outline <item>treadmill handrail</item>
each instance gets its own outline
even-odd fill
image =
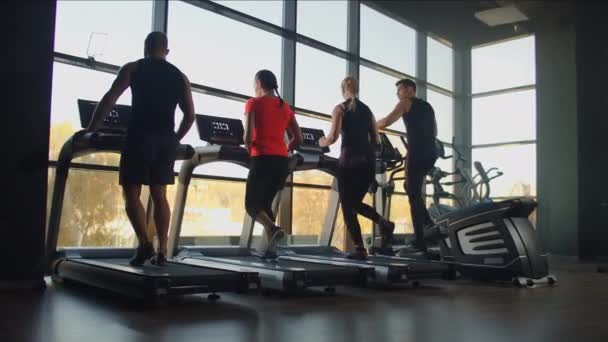
[[[231,145],[227,145],[207,144],[209,145],[194,147],[194,154],[192,158],[183,162],[179,173],[176,193],[174,203],[173,211],[170,222],[167,255],[174,256],[178,250],[179,246],[179,242],[185,209],[189,186],[195,169],[202,165],[215,162],[229,162],[249,169],[249,152],[244,147]],[[289,167],[292,171],[296,164],[297,155],[289,155]],[[253,221],[247,222],[246,218],[244,226],[250,224],[253,228]],[[243,230],[241,234],[241,240],[247,233]],[[278,195],[282,194],[279,191]]]

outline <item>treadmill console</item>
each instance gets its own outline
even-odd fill
[[[388,137],[385,133],[380,133],[380,150],[377,156],[379,160],[389,163],[394,163],[399,161],[403,158],[400,152],[393,146]]]
[[[320,138],[325,136],[323,130],[319,129],[307,128],[301,127],[302,134],[303,136],[303,140],[300,146],[297,150],[300,152],[316,154],[321,154],[330,152],[329,147],[321,147],[318,142]]]
[[[211,144],[240,146],[244,144],[243,138],[244,130],[241,120],[228,118],[196,114],[196,123],[200,139]]]
[[[126,134],[128,128],[128,124],[131,116],[131,107],[126,105],[115,105],[112,110],[105,119],[92,129],[97,132],[116,134]],[[78,103],[81,125],[82,128],[87,128],[92,120],[93,114],[98,103],[98,102],[80,99],[78,99]]]

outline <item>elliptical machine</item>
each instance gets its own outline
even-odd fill
[[[483,166],[479,161],[474,162],[474,166],[478,173],[474,176],[473,181],[475,182],[474,189],[474,193],[476,196],[474,199],[475,202],[490,202],[490,181],[503,175],[503,172],[494,167],[491,168],[486,171]],[[479,178],[477,182],[476,180]]]
[[[548,273],[548,263],[546,254],[541,250],[534,228],[528,218],[537,205],[536,201],[521,198],[496,202],[484,202],[443,214],[434,220],[435,224],[426,231],[425,238],[431,244],[439,244],[439,260],[430,262],[440,262],[448,264],[458,273],[465,277],[481,280],[487,280],[503,282],[511,282],[516,285],[531,287],[542,284],[554,285],[557,279]],[[370,250],[370,252],[387,252],[384,250]],[[372,236],[374,244],[377,238]],[[381,139],[383,143],[389,139]],[[414,258],[403,258],[409,260]]]
[[[425,182],[433,186],[433,196],[432,194],[433,203],[428,210],[430,216],[434,219],[446,213],[465,207],[469,206],[476,202],[477,196],[474,178],[471,174],[465,167],[466,160],[456,146],[454,139],[452,143],[452,148],[455,154],[446,157],[444,144],[436,138],[435,143],[438,157],[445,160],[456,157],[454,172],[447,172],[442,170],[436,166],[432,168],[428,175],[431,178]],[[453,186],[460,184],[462,196],[458,196],[445,190],[443,186]],[[452,206],[441,203],[441,199],[448,199],[456,202],[456,206]],[[457,176],[456,180],[442,183],[442,179],[450,176]]]

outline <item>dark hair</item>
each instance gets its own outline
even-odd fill
[[[416,90],[416,83],[410,79],[402,79],[398,81],[397,81],[395,85],[396,86],[402,85],[405,87],[412,87],[415,92]]]
[[[282,107],[284,102],[280,95],[278,91],[278,84],[277,79],[273,72],[269,70],[264,69],[257,72],[255,76],[256,80],[260,81],[262,88],[268,91],[274,91],[280,102],[278,107]]]
[[[144,45],[144,51],[146,55],[162,50],[168,49],[168,39],[166,34],[159,31],[155,31],[148,34],[145,40]]]

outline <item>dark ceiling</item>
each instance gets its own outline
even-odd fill
[[[467,46],[473,46],[521,35],[533,31],[533,22],[535,17],[541,13],[553,10],[568,2],[560,1],[426,1],[398,1],[376,0],[364,0],[363,3],[393,17],[401,19],[420,30],[434,34],[455,44],[461,44]],[[529,17],[531,21],[520,23],[515,28],[512,24],[490,27],[473,16],[475,12],[513,4]]]

